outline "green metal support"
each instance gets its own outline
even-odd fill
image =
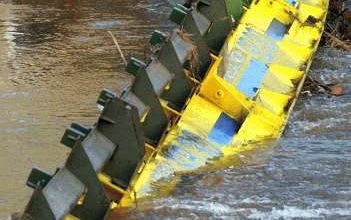
[[[101,184],[98,179],[97,174],[101,171],[103,167],[110,159],[116,148],[116,146],[104,136],[94,129],[87,136],[83,141],[77,141],[70,154],[66,162],[65,167],[83,183],[86,187],[87,191],[81,204],[76,205],[71,212],[72,214],[80,219],[89,220],[97,220],[104,219],[109,210],[110,204],[110,200],[107,196]]]
[[[227,0],[226,3],[227,3],[227,7],[228,13],[232,18],[235,21],[239,21],[242,16],[243,12],[243,4],[242,0]]]
[[[24,214],[31,217],[31,219],[36,220],[52,220],[63,219],[66,215],[71,213],[73,207],[75,207],[78,201],[81,197],[85,193],[87,189],[85,185],[74,175],[70,171],[65,168],[61,168],[45,185],[46,186],[37,185],[31,198],[25,209]],[[33,180],[33,176],[31,174],[28,182]]]
[[[194,87],[193,83],[191,81],[187,76],[186,72],[185,67],[189,60],[189,59],[194,52],[196,53],[196,48],[191,39],[192,38],[187,37],[185,33],[181,33],[179,30],[175,30],[164,42],[158,45],[161,48],[155,52],[154,59],[161,63],[164,68],[168,70],[174,77],[169,89],[165,90],[160,97],[165,100],[168,101],[168,105],[172,108],[180,111],[183,107],[187,99],[190,95]]]
[[[212,23],[195,8],[186,8],[182,5],[178,4],[173,10],[173,12],[171,15],[177,11],[182,11],[187,15],[183,18],[183,22],[181,23],[181,27],[189,36],[196,49],[191,60],[189,60],[185,67],[187,69],[200,81],[205,75],[211,63],[210,49],[207,44],[206,39],[206,35]],[[172,21],[172,16],[170,18]]]
[[[226,38],[235,25],[238,20],[234,21],[235,18],[239,18],[238,14],[243,9],[239,8],[237,9],[239,12],[235,11],[232,6],[237,5],[231,2],[237,0],[199,0],[197,6],[197,10],[204,16],[211,21],[211,28],[207,34],[206,39],[207,43],[211,50],[214,54],[218,54],[222,47]],[[234,11],[229,11],[230,8]]]
[[[186,10],[185,12],[184,10],[184,6],[183,8],[175,7],[177,8],[174,8],[170,16],[170,20],[174,22],[179,25],[181,25],[184,21],[187,14]]]
[[[67,129],[66,129],[64,134],[61,140],[61,143],[66,146],[70,148],[74,148],[73,147],[76,143],[79,140],[83,140],[85,138],[86,134],[81,132],[80,130],[75,129],[71,127]]]
[[[74,123],[64,133],[61,142],[72,149],[64,167],[59,169],[52,175],[35,168],[31,171],[26,184],[35,189],[31,198],[25,209],[24,213],[34,220],[52,220],[63,219],[68,213],[85,220],[94,220],[105,219],[110,207],[110,200],[99,180],[97,174],[101,172],[111,177],[112,182],[124,189],[127,189],[133,176],[144,157],[146,142],[156,147],[169,125],[169,120],[159,99],[167,101],[169,107],[181,111],[189,97],[193,92],[197,82],[192,77],[199,79],[203,78],[211,62],[210,52],[218,54],[226,38],[241,18],[244,10],[244,6],[248,7],[252,0],[199,0],[190,4],[176,5],[169,18],[181,27],[173,31],[169,36],[159,31],[153,33],[150,40],[154,54],[146,64],[132,57],[126,68],[127,72],[134,76],[134,83],[118,95],[106,89],[101,92],[97,102],[102,111],[98,121],[93,127],[87,127]]]
[[[96,130],[107,138],[117,147],[107,164],[103,167],[103,172],[110,176],[115,183],[123,188],[127,188],[130,180],[136,168],[144,155],[145,147],[143,131],[136,107],[132,106],[118,98],[114,98],[109,100],[100,116],[96,126]]]
[[[156,72],[159,76],[147,72],[147,65],[135,58],[131,58],[127,66],[126,71],[136,77],[131,87],[130,91],[134,93],[143,103],[150,107],[149,111],[146,116],[142,123],[144,134],[147,142],[155,146],[157,146],[160,139],[165,131],[167,127],[169,122],[159,100],[158,94],[156,93],[155,88],[159,85],[156,83],[152,84],[152,80],[163,78],[162,72]],[[155,77],[150,79],[150,75]]]
[[[163,43],[167,38],[167,36],[163,33],[161,31],[157,31],[157,30],[153,32],[150,38],[150,44],[154,46],[155,45]]]
[[[26,185],[34,189],[38,187],[42,187],[42,188],[46,186],[48,182],[52,179],[52,176],[49,174],[37,168],[33,168],[27,180]]]

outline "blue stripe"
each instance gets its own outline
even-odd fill
[[[244,73],[239,82],[237,85],[237,89],[248,97],[251,98],[255,97],[258,89],[262,82],[267,72],[267,66],[263,63],[255,59],[252,59],[250,64],[249,66]]]
[[[274,18],[268,29],[266,32],[266,36],[268,36],[272,39],[276,41],[279,41],[283,39],[285,34],[286,34],[287,30],[287,28],[284,24],[279,21],[275,19]]]
[[[209,135],[209,139],[220,145],[224,145],[229,144],[238,130],[240,126],[239,123],[223,112],[217,120]]]
[[[287,0],[290,4],[295,5],[297,2],[297,0]]]

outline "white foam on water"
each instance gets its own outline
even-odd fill
[[[273,202],[273,201],[268,198],[264,197],[254,196],[250,197],[249,197],[242,200],[241,203],[252,204],[269,204]]]
[[[264,212],[254,209],[248,217],[250,219],[265,219],[269,220],[282,219],[292,219],[299,218],[305,219],[318,218],[322,218],[328,216],[351,216],[351,209],[349,208],[322,208],[310,209],[312,208],[303,209],[298,207],[290,206],[284,206],[283,209],[278,209],[274,207],[270,212]]]
[[[221,204],[217,202],[209,201],[201,201],[187,200],[183,200],[179,201],[179,200],[172,201],[173,199],[169,200],[171,201],[167,201],[167,204],[164,203],[160,206],[154,208],[157,209],[166,208],[164,207],[170,208],[174,210],[179,210],[183,209],[188,210],[192,212],[195,211],[193,210],[212,214],[216,216],[220,216],[228,214],[233,212],[232,208],[226,205]],[[173,204],[174,205],[169,205],[169,204]]]

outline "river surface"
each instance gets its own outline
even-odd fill
[[[167,0],[154,0],[76,1],[68,0],[52,1],[34,0],[0,1],[0,204],[0,218],[14,212],[21,211],[31,195],[32,190],[25,187],[26,178],[33,166],[52,172],[65,161],[68,151],[59,142],[65,128],[73,121],[85,124],[95,123],[98,113],[95,104],[99,91],[103,88],[117,90],[118,86],[126,82],[123,63],[107,31],[111,30],[117,38],[126,56],[134,55],[140,59],[144,59],[149,34],[155,29],[166,31],[172,29],[172,24],[166,20],[171,8]],[[351,96],[333,97],[319,95],[300,99],[291,118],[285,134],[276,148],[268,148],[254,154],[244,154],[240,156],[240,163],[224,170],[186,177],[170,196],[141,204],[137,210],[127,210],[119,215],[126,219],[268,219],[351,219]],[[351,83],[351,54],[327,48],[320,48],[311,71],[313,77],[327,83],[332,82]]]

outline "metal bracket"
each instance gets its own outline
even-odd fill
[[[143,65],[143,63],[135,58],[131,58],[127,67],[127,71],[135,76],[135,79],[133,83],[130,91],[134,93],[143,103],[150,107],[150,108],[142,123],[144,134],[147,142],[153,145],[157,145],[165,130],[168,124],[168,120],[159,100],[159,98],[155,91],[155,87],[158,90],[162,90],[161,87],[170,81],[171,77],[170,75],[166,75],[167,73],[166,71],[163,75],[162,72],[152,72],[155,71],[149,68],[156,63],[151,62],[148,66]],[[162,74],[158,78],[157,74]],[[149,79],[151,75],[152,79]]]
[[[107,103],[96,125],[96,129],[118,147],[107,164],[103,167],[103,172],[110,176],[112,180],[124,189],[128,187],[131,178],[134,172],[144,155],[145,149],[144,137],[142,128],[136,107],[132,106],[118,98],[114,98]],[[108,118],[110,121],[106,121]],[[113,123],[109,122],[113,121]]]

